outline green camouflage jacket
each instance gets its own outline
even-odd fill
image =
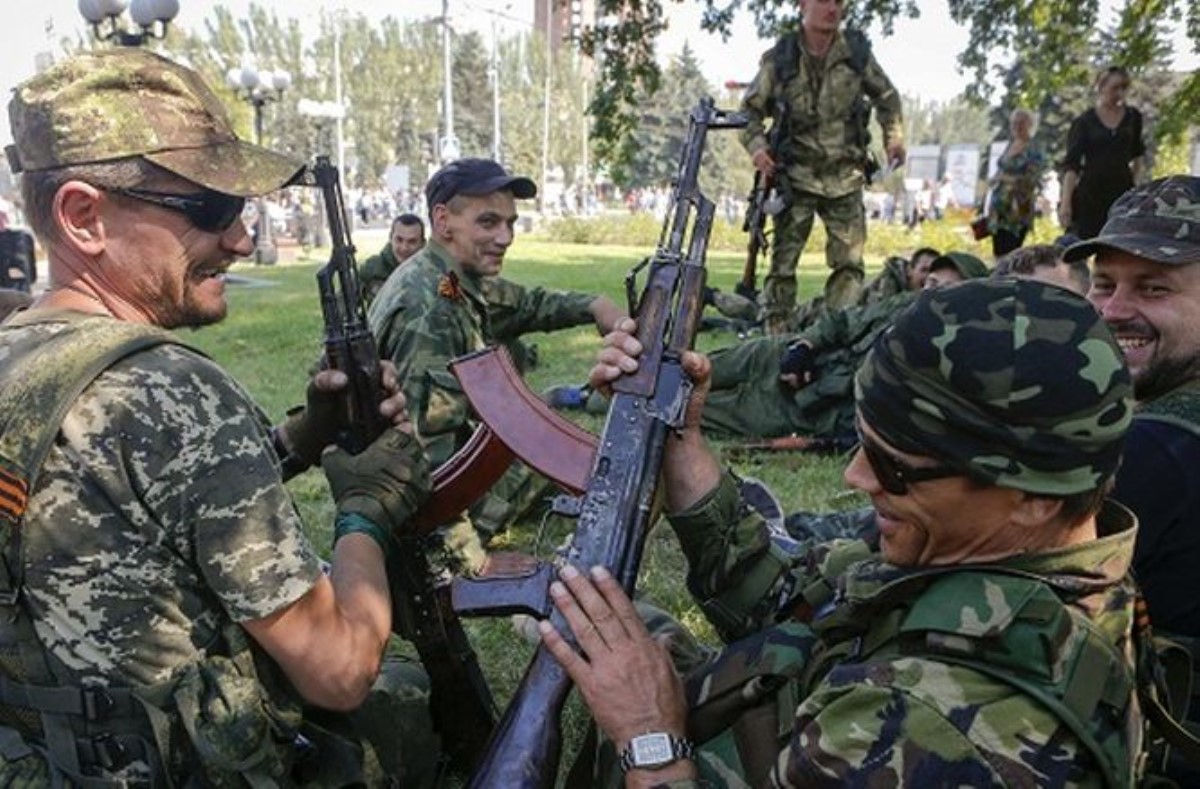
[[[907,260],[897,257],[888,257],[884,262],[883,271],[865,283],[855,304],[860,307],[872,305],[908,290]],[[817,296],[808,301],[798,305],[789,323],[790,332],[796,333],[804,331],[815,325],[825,314],[824,296]]]
[[[823,414],[813,433],[820,435],[838,435],[852,432],[854,376],[879,333],[891,325],[896,315],[914,301],[919,292],[905,291],[868,305],[827,312],[808,329],[791,338],[808,342],[816,354],[816,379],[793,394],[795,402],[804,412],[812,415]]]
[[[594,295],[524,287],[498,277],[494,281],[464,273],[448,251],[432,240],[383,285],[367,315],[382,357],[395,361],[410,411],[434,464],[445,462],[466,439],[473,428],[469,403],[447,365],[454,358],[527,332],[552,330],[587,323],[593,320],[589,307]]]
[[[1099,665],[1099,673],[1077,684],[1091,690],[1091,720],[1122,774],[1107,776],[1113,786],[1129,786],[1134,772],[1128,755],[1140,749],[1140,714],[1131,700],[1131,685],[1109,680],[1132,671],[1129,640],[1134,591],[1129,575],[1137,522],[1125,508],[1108,504],[1099,520],[1100,539],[1083,545],[1017,557],[986,567],[941,568],[932,572],[888,566],[862,541],[826,542],[798,554],[777,545],[763,522],[752,514],[739,522],[737,485],[728,477],[711,496],[671,520],[689,561],[688,587],[724,638],[734,641],[707,671],[688,679],[693,728],[702,725],[704,705],[719,705],[722,694],[744,699],[759,694],[776,715],[765,739],[737,736],[745,720],[706,739],[697,756],[702,782],[675,782],[672,786],[756,786],[762,782],[789,787],[885,786],[1100,787],[1107,778],[1082,742],[1049,707],[1017,687],[1041,667],[1058,680]],[[1071,656],[1085,628],[1072,627],[1075,618],[1089,622],[1108,661],[1046,662],[1045,655]],[[1031,660],[1017,660],[1000,648],[964,654],[982,644],[1006,642],[1019,625],[1037,643]],[[876,639],[880,630],[902,635],[888,642]],[[921,640],[904,640],[910,631]]]
[[[824,197],[838,197],[862,188],[864,181],[863,164],[866,156],[853,121],[855,103],[865,95],[870,99],[883,132],[884,144],[903,141],[903,127],[900,95],[873,56],[869,57],[860,76],[851,63],[851,48],[840,31],[815,73],[812,59],[802,55],[797,76],[784,87],[790,115],[790,137],[785,141],[787,178],[794,188]],[[759,69],[743,98],[742,109],[749,117],[749,124],[741,133],[742,143],[750,154],[768,146],[764,122],[773,115],[776,75],[773,48],[762,56]]]
[[[366,259],[359,269],[360,285],[360,296],[363,306],[367,308],[381,289],[383,284],[399,264],[395,257],[389,240],[379,253]]]

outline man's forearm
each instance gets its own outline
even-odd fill
[[[722,469],[717,459],[708,446],[698,427],[689,427],[668,438],[663,467],[663,478],[668,512],[680,512],[689,508],[717,487],[721,479]]]

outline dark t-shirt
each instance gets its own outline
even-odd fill
[[[1130,162],[1145,153],[1142,115],[1136,108],[1127,107],[1117,128],[1108,128],[1099,118],[1094,108],[1086,111],[1073,121],[1068,134],[1067,151],[1063,166],[1079,174],[1079,182],[1072,197],[1072,218],[1070,230],[1081,238],[1090,238],[1097,235],[1105,222],[1109,208],[1118,197],[1134,185]]]
[[[1146,597],[1153,624],[1158,630],[1200,638],[1200,543],[1200,486],[1197,482],[1197,471],[1200,467],[1200,436],[1184,428],[1150,419],[1137,418],[1128,434],[1122,465],[1118,473],[1113,498],[1129,507],[1140,520],[1133,565],[1136,577]]]

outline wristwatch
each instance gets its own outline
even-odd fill
[[[675,737],[665,732],[654,732],[640,735],[631,739],[626,749],[620,753],[620,766],[623,773],[633,769],[644,769],[655,770],[663,768],[679,760],[691,758],[694,751],[694,744],[688,739]]]

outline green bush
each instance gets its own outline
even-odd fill
[[[928,220],[911,229],[900,223],[868,222],[864,259],[870,270],[892,255],[908,256],[916,248],[928,246],[943,251],[963,251],[976,255],[987,262],[991,260],[990,240],[975,241],[967,227],[974,213],[967,210],[950,211],[942,220]],[[538,240],[560,244],[615,245],[642,247],[649,251],[658,243],[662,222],[647,212],[632,214],[614,212],[591,218],[568,217],[550,221],[533,234]],[[714,220],[708,249],[744,255],[748,236],[742,229],[741,216],[732,224],[719,215]],[[823,224],[817,220],[805,248],[805,254],[823,260],[826,236]],[[1049,243],[1061,233],[1055,224],[1042,220],[1035,227],[1028,243]]]

